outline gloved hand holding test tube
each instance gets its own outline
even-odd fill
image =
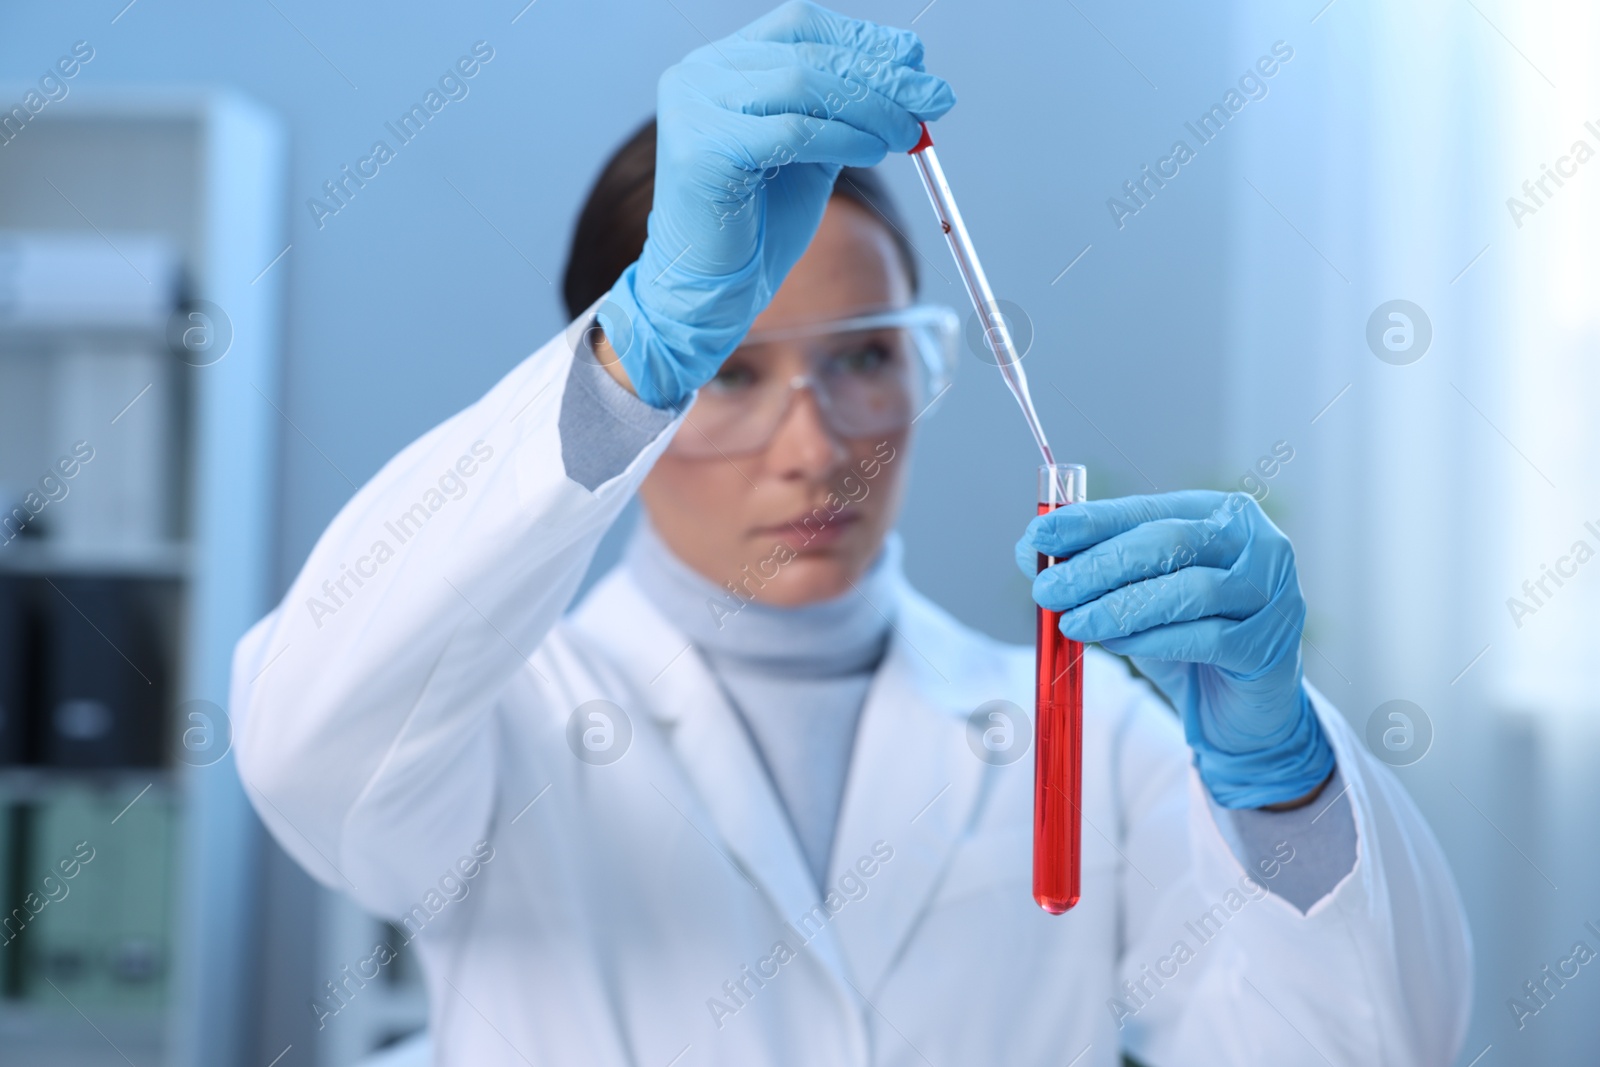
[[[1036,635],[1036,719],[1033,896],[1040,906],[1054,915],[1067,911],[1079,901],[1080,872],[1082,763],[1082,644],[1064,637],[1059,627],[1060,614],[1038,607]],[[987,280],[939,162],[925,122],[921,139],[911,152],[1000,371],[1019,404],[1045,462],[1039,469],[1039,514],[1085,499],[1085,467],[1056,463],[1031,398],[1021,358]],[[1037,566],[1041,571],[1059,560],[1040,554]]]

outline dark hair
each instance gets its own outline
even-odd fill
[[[561,290],[569,319],[574,319],[608,291],[626,268],[641,256],[647,235],[647,220],[652,205],[655,164],[656,122],[652,117],[617,149],[596,178],[576,223]],[[851,201],[884,221],[902,258],[913,293],[918,283],[914,252],[904,232],[904,226],[882,179],[872,169],[844,167],[836,181],[832,195]]]

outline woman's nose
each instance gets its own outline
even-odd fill
[[[829,473],[848,459],[849,453],[844,443],[829,426],[823,413],[819,399],[811,386],[805,386],[794,391],[787,409],[766,451],[765,458],[767,469],[781,476],[799,476],[818,477]]]

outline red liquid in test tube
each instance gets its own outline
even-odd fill
[[[1080,899],[1081,844],[1083,645],[1064,636],[1059,629],[1060,614],[1038,607],[1037,612],[1036,651],[1036,712],[1033,883],[1033,898],[1047,913],[1060,914],[1073,907]],[[1084,500],[1085,468],[1079,465],[1040,466],[1038,515]],[[1040,571],[1060,560],[1040,554],[1037,558]]]

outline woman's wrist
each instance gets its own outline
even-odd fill
[[[1325,789],[1336,773],[1337,766],[1323,780],[1310,791],[1301,797],[1287,801],[1264,805],[1259,810],[1278,812],[1294,810],[1305,806],[1315,801]]]
[[[1195,755],[1195,766],[1214,799],[1223,807],[1231,809],[1274,809],[1275,805],[1297,806],[1310,803],[1336,767],[1335,755],[1302,682],[1298,701],[1299,707],[1286,734],[1252,751],[1231,751],[1219,747],[1205,735],[1199,707],[1185,708],[1185,735]]]
[[[593,346],[598,362],[611,378],[634,395],[638,395],[637,391],[627,374],[622,362],[600,330],[596,329],[594,335]]]

